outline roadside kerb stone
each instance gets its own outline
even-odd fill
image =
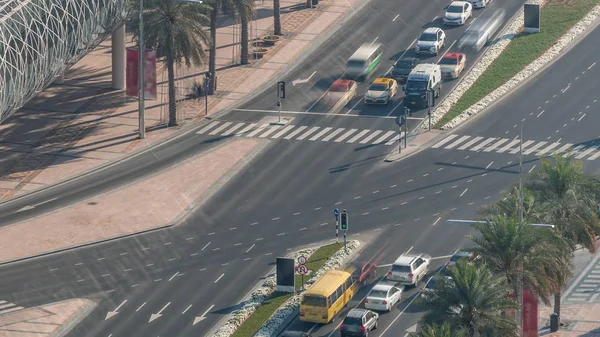
[[[597,5],[581,20],[577,23],[553,44],[550,48],[534,61],[528,65],[516,75],[501,86],[464,111],[463,113],[444,125],[441,129],[446,130],[454,128],[470,118],[476,115],[521,83],[530,78],[537,72],[554,59],[560,55],[563,50],[592,24],[597,20],[600,15],[600,5]],[[523,10],[521,8],[518,18],[510,24],[509,37],[502,39],[492,46],[476,67],[482,66],[470,78],[459,85],[451,95],[453,97],[437,108],[432,116],[433,120],[438,121],[442,118],[466,91],[473,85],[475,81],[500,54],[506,47],[510,41],[522,28],[523,16]],[[547,1],[543,0],[534,0],[534,2],[542,5]],[[499,48],[495,48],[497,44]]]
[[[85,318],[97,306],[96,302],[86,299],[81,299],[77,298],[68,300],[44,305],[32,308],[25,309],[0,316],[0,337],[31,337],[35,336],[40,337],[44,336],[55,337],[63,337]]]
[[[193,207],[197,207],[198,202],[225,175],[232,176],[231,170],[240,171],[244,165],[235,165],[241,162],[246,165],[252,158],[247,154],[257,155],[258,151],[252,151],[269,143],[264,140],[241,138],[224,144],[149,177],[120,188],[35,218],[0,228],[0,246],[4,248],[0,252],[0,259],[3,263],[71,248],[134,234],[175,223],[183,212],[189,211]]]

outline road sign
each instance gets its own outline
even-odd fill
[[[307,266],[303,264],[301,264],[297,266],[297,270],[298,274],[303,275],[307,275],[309,271]]]
[[[305,256],[302,255],[298,257],[298,263],[299,265],[303,265],[306,264],[307,260]]]
[[[336,207],[333,212],[334,216],[337,217],[339,216],[339,211]],[[599,206],[600,208],[600,203]]]

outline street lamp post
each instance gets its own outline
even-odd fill
[[[139,26],[138,49],[138,107],[139,129],[139,138],[144,140],[145,136],[145,72],[143,52],[144,52],[144,33],[143,29],[144,23],[143,13],[144,5],[144,0],[139,0]]]
[[[208,113],[208,89],[209,83],[211,79],[211,74],[210,72],[206,72],[205,75],[204,87],[205,103],[205,115],[209,114]]]

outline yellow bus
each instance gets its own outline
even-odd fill
[[[304,294],[301,302],[299,315],[301,321],[316,323],[329,323],[333,318],[353,297],[360,287],[359,283],[353,278],[352,274],[346,271],[334,270],[329,270],[322,275]]]

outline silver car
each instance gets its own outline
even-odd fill
[[[378,311],[391,311],[394,306],[400,301],[402,293],[402,289],[398,288],[394,284],[382,282],[374,286],[372,290],[364,300],[364,305],[366,309]]]

